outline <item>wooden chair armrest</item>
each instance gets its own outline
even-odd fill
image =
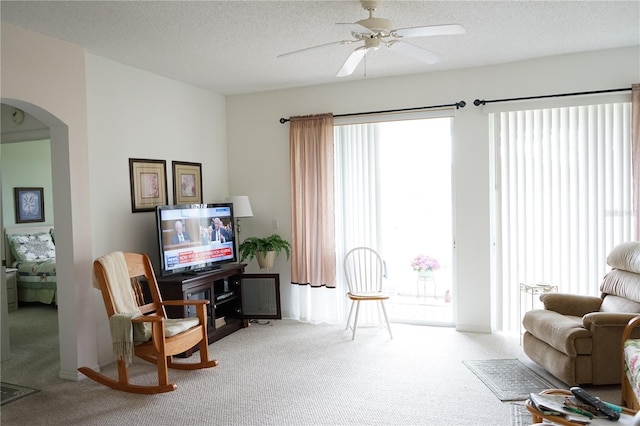
[[[206,305],[210,303],[210,302],[211,301],[207,300],[195,299],[197,300],[165,300],[161,303],[166,306],[175,306],[196,305]]]
[[[636,326],[640,325],[640,315],[638,315],[629,320],[623,332],[622,337],[622,343],[624,346],[624,342],[629,339],[630,336]]]

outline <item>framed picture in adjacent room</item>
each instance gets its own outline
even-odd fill
[[[168,196],[166,174],[166,160],[137,159],[129,158],[132,212],[137,212],[154,211],[156,206],[164,205],[168,204]]]
[[[14,194],[16,214],[16,223],[45,222],[44,205],[43,188],[31,187],[16,187],[14,190]]]
[[[202,186],[201,163],[195,163],[172,161],[173,171],[173,184],[174,204],[202,204]]]

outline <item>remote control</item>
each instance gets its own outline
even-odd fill
[[[573,395],[579,400],[594,407],[599,411],[606,415],[609,420],[617,420],[620,418],[620,414],[604,403],[599,399],[590,394],[586,391],[580,387],[571,387],[570,390]]]

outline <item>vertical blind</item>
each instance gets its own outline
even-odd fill
[[[336,225],[336,240],[341,242],[344,252],[340,258],[342,260],[347,251],[358,246],[366,246],[380,251],[378,238],[380,223],[378,215],[380,210],[379,179],[379,156],[380,132],[378,123],[340,126],[334,126],[335,148]]]
[[[380,131],[378,123],[334,126],[335,151],[335,176],[336,246],[336,280],[337,288],[345,294],[347,288],[343,266],[344,257],[348,251],[356,247],[365,246],[380,252],[381,248],[379,244],[380,222],[378,215],[380,210],[379,185],[379,159]],[[369,311],[364,311],[361,320],[370,321],[371,317]],[[347,304],[343,303],[342,312],[346,312]]]
[[[520,283],[544,282],[558,286],[558,291],[586,295],[599,295],[599,285],[608,268],[605,261],[608,253],[616,244],[635,239],[635,225],[632,214],[631,103],[612,103],[596,105],[492,113],[496,147],[497,256],[496,329],[508,331],[519,331],[521,294]]]

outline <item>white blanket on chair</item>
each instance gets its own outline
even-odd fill
[[[141,315],[133,291],[125,258],[123,252],[114,252],[96,259],[104,267],[116,312],[109,320],[114,354],[118,360],[124,360],[127,366],[131,363],[134,343],[140,343],[148,340],[145,324],[139,323],[134,324],[131,320]],[[100,286],[94,276],[94,286]]]
[[[115,314],[109,318],[109,322],[112,340],[114,354],[118,360],[123,360],[127,366],[132,362],[133,348],[135,340],[134,337],[139,333],[134,333],[134,327],[139,326],[144,327],[144,324],[136,324],[132,323],[132,319],[141,315],[137,314],[123,313],[125,314]]]
[[[104,268],[110,289],[116,313],[140,313],[133,291],[125,258],[123,252],[114,252],[96,259]],[[94,280],[94,286],[100,287],[96,280]]]

